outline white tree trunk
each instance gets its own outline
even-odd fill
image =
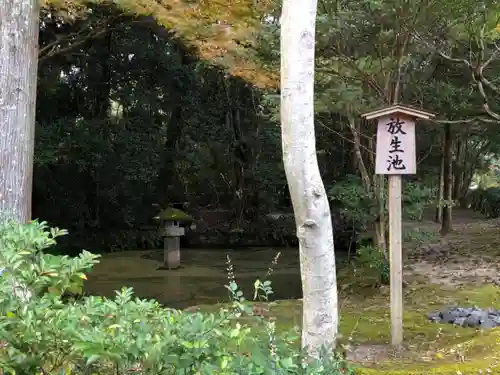
[[[313,356],[323,345],[332,350],[335,344],[338,328],[338,315],[337,292],[334,248],[331,215],[328,201],[317,163],[315,139],[314,114],[315,27],[317,0],[306,0],[300,1],[284,0],[282,5],[281,28],[281,115],[283,158],[288,184],[293,205],[300,248],[300,259],[303,296],[303,311],[302,344]]]
[[[0,214],[4,218],[14,219],[20,222],[26,222],[31,219],[31,204],[36,96],[37,75],[39,18],[39,7],[38,0],[0,0]]]

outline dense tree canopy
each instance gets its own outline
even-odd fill
[[[91,10],[97,5],[107,6],[111,5],[119,9],[112,17],[116,19],[117,15],[152,16],[157,23],[183,40],[186,45],[196,47],[198,53],[201,58],[225,66],[231,74],[241,77],[259,87],[271,87],[277,84],[277,73],[265,69],[265,65],[256,64],[248,48],[254,46],[254,35],[263,19],[267,17],[273,5],[269,0],[219,1],[190,1],[186,2],[173,0],[151,1],[118,0],[110,1],[74,1],[46,0],[41,3],[47,11],[57,9],[56,13],[67,22],[71,22],[77,19],[86,18]],[[84,36],[93,38],[103,34],[106,23],[99,23],[89,28],[90,33]]]
[[[214,223],[224,222],[223,231],[237,237],[256,224],[270,232],[259,236],[285,240],[265,220],[268,213],[290,210],[281,158],[281,144],[278,124],[279,20],[280,5],[271,1],[136,2],[119,0],[112,2],[43,2],[40,24],[34,215],[65,226],[73,233],[98,246],[135,247],[146,240],[143,229],[155,211],[151,204],[188,202],[192,211],[218,210]],[[420,124],[417,132],[418,175],[411,179],[438,193],[444,127],[451,128],[453,176],[453,200],[465,202],[471,180],[478,178],[500,149],[497,127],[500,104],[496,79],[500,66],[498,4],[460,0],[444,3],[436,1],[323,1],[319,3],[316,52],[316,108],[317,150],[321,173],[330,194],[338,234],[353,212],[363,214],[354,221],[367,223],[384,214],[384,183],[373,175],[374,124],[361,121],[360,114],[395,100],[438,113],[437,121]],[[340,195],[338,186],[358,186],[376,201],[369,200],[370,209],[346,207],[360,191],[353,188]]]

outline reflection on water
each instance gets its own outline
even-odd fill
[[[113,296],[114,291],[124,286],[133,287],[137,295],[142,298],[154,298],[166,306],[177,308],[184,308],[199,304],[209,304],[228,301],[228,292],[224,287],[227,282],[226,255],[230,256],[236,280],[247,299],[253,298],[253,285],[256,278],[264,278],[277,252],[282,253],[270,279],[274,292],[273,299],[294,299],[302,297],[298,249],[289,249],[250,248],[242,250],[210,250],[190,249],[182,250],[182,268],[175,270],[158,270],[163,258],[162,251],[131,251],[104,255],[100,262],[89,275],[85,288],[87,293],[97,295]]]

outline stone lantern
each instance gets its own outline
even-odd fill
[[[175,208],[170,207],[161,211],[158,215],[153,218],[158,221],[160,225],[159,232],[160,236],[164,237],[164,269],[175,269],[180,267],[180,237],[185,235],[185,228],[180,225],[192,222],[193,218],[183,211]]]

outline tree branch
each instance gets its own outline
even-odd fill
[[[82,39],[76,42],[72,43],[68,46],[64,48],[58,48],[63,41],[70,39],[69,37],[64,40],[59,40],[48,45],[40,50],[39,53],[38,63],[41,64],[48,59],[58,55],[66,54],[70,52],[79,48],[92,40],[103,36],[110,31],[107,27],[96,32],[91,33]],[[46,53],[46,51],[50,51]],[[45,55],[42,54],[45,53]]]
[[[50,43],[45,46],[39,48],[38,59],[39,64],[43,64],[46,60],[55,56],[69,53],[83,46],[90,41],[104,36],[109,32],[120,29],[123,25],[120,25],[116,27],[109,27],[110,24],[115,22],[126,14],[122,14],[106,18],[105,20],[93,26],[89,25],[76,32],[67,35],[63,38]],[[69,45],[63,48],[59,48],[64,43],[69,43]]]
[[[492,118],[478,117],[474,117],[472,118],[456,120],[432,120],[433,122],[443,124],[467,124],[475,122],[489,123],[492,124],[499,124],[500,122],[499,120],[491,119]]]
[[[484,24],[480,31],[478,40],[476,42],[479,50],[477,56],[477,60],[474,64],[471,60],[454,58],[440,50],[438,47],[428,42],[419,34],[414,32],[415,37],[436,53],[447,61],[464,65],[467,67],[476,86],[483,100],[483,104],[482,106],[487,115],[493,119],[493,121],[487,121],[483,118],[475,118],[467,120],[459,120],[455,123],[460,123],[478,121],[485,122],[500,123],[500,114],[495,111],[490,107],[488,95],[485,90],[485,86],[497,95],[500,95],[500,88],[487,79],[484,75],[484,69],[498,56],[500,49],[495,43],[495,51],[491,54],[489,58],[485,60],[485,54],[484,31],[486,26]],[[447,122],[441,121],[441,123],[453,123],[451,122]]]
[[[440,56],[446,60],[452,62],[462,64],[472,69],[472,66],[470,62],[466,59],[455,58],[445,53],[436,46],[430,43],[423,38],[420,34],[415,31],[413,33],[414,37],[420,41]]]
[[[321,121],[320,120],[316,120],[317,123],[324,128],[331,132],[335,134],[340,138],[344,140],[353,144],[354,144],[354,140],[352,139],[350,139],[334,129],[333,129],[326,125]],[[361,144],[360,143],[360,147],[370,154],[374,154],[374,151],[368,148]],[[358,135],[362,135],[362,133],[358,131]]]
[[[487,114],[491,117],[499,122],[500,122],[500,114],[499,114],[492,110],[490,106],[489,107],[488,98],[486,92],[485,92],[482,80],[477,80],[476,83],[479,91],[484,100],[483,107]]]

